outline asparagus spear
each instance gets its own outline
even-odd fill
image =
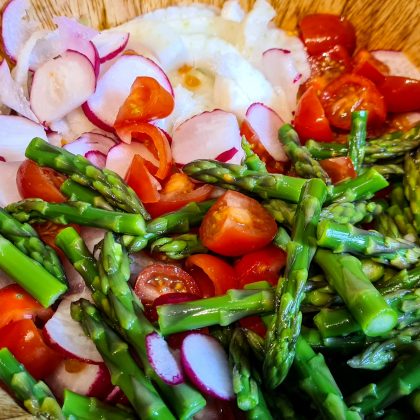
[[[273,244],[281,249],[285,251],[287,251],[287,246],[288,244],[291,240],[290,236],[286,229],[285,229],[281,226],[279,226],[276,234],[273,240]]]
[[[405,174],[403,181],[405,195],[410,204],[411,211],[414,218],[413,222],[418,234],[420,234],[420,147],[417,151],[406,155],[404,165]]]
[[[119,407],[107,404],[93,397],[89,397],[78,394],[66,389],[64,391],[64,403],[62,408],[64,416],[68,420],[89,420],[93,419],[98,420],[134,420],[135,418],[132,412],[129,408],[122,406]]]
[[[300,304],[304,296],[304,287],[307,280],[309,267],[316,249],[315,233],[321,210],[322,205],[327,196],[327,189],[323,181],[316,179],[311,179],[304,185],[296,212],[292,240],[287,247],[287,261],[284,281],[279,281],[276,292],[276,313],[266,336],[266,346],[267,350],[263,368],[268,387],[272,389],[278,386],[285,378],[293,361],[296,342],[299,335],[302,317],[300,310]]]
[[[151,247],[151,251],[154,252],[164,253],[168,258],[176,260],[186,258],[191,255],[197,253],[203,253],[207,252],[207,248],[204,247],[196,234],[184,234],[173,237],[162,237],[152,242]]]
[[[86,334],[92,339],[103,358],[111,374],[111,380],[113,384],[119,386],[126,396],[141,419],[176,419],[174,417],[160,397],[149,380],[140,369],[130,354],[128,346],[104,321],[95,306],[85,299],[81,299],[71,304],[71,316],[81,324]]]
[[[351,159],[353,163],[354,169],[358,175],[361,171],[365,153],[366,143],[366,131],[367,125],[368,111],[363,110],[352,112],[352,117],[351,131],[349,136],[348,147],[348,155]]]
[[[389,293],[395,291],[399,289],[409,289],[419,287],[420,281],[420,265],[410,270],[404,269],[394,276],[380,280],[377,285],[384,293]]]
[[[369,336],[376,336],[381,335],[391,330],[397,324],[397,313],[391,308],[388,305],[382,296],[365,275],[362,270],[361,264],[359,260],[352,256],[344,254],[335,254],[319,248],[315,256],[315,261],[323,270],[329,283],[338,293],[345,303],[348,309],[361,327],[364,333]]]
[[[376,255],[371,258],[375,261],[385,265],[389,265],[397,268],[401,270],[409,268],[413,265],[418,263],[420,258],[420,247],[415,247],[411,249],[402,249],[390,254],[384,254]]]
[[[290,124],[285,124],[280,129],[278,134],[280,142],[282,143],[289,158],[293,163],[296,171],[298,175],[304,178],[320,178],[328,185],[332,184],[329,176],[321,166],[310,154],[305,147],[301,146],[298,135]]]
[[[41,264],[46,270],[63,283],[66,284],[67,280],[59,258],[54,250],[43,242],[38,236],[35,230],[28,224],[22,224],[2,209],[0,207],[0,232],[4,237],[10,241],[22,252]]]
[[[146,227],[144,219],[142,215],[111,211],[93,207],[93,206],[85,202],[51,203],[38,199],[27,199],[9,205],[5,209],[18,220],[22,222],[38,222],[48,220],[60,224],[66,224],[74,223],[82,225],[106,229],[118,233],[125,233],[131,235],[144,235],[146,232]]]
[[[9,241],[0,235],[0,268],[21,286],[45,307],[49,307],[62,295],[67,291],[67,285],[63,283],[55,277],[38,263],[23,253]]]
[[[386,164],[378,164],[370,166],[370,168],[372,168],[386,178],[395,177],[400,177],[404,175],[404,169],[402,165],[390,163]]]
[[[29,373],[22,364],[18,362],[10,351],[6,348],[0,349],[0,379],[13,393],[16,399],[20,401],[30,414],[42,419],[59,420],[65,419],[60,407],[53,394],[46,384],[41,381],[36,381]]]
[[[260,158],[252,149],[252,147],[247,140],[245,136],[242,135],[241,146],[245,154],[245,158],[243,163],[249,170],[253,170],[258,172],[267,173],[266,165]]]
[[[386,213],[382,213],[384,214],[380,214],[376,220],[375,227],[378,232],[385,236],[396,239],[403,239],[400,231],[393,218]]]
[[[420,352],[417,353],[408,358],[404,359],[397,364],[397,366],[378,383],[372,383],[357,391],[347,398],[348,404],[351,404],[353,408],[359,411],[362,415],[366,415],[375,413],[379,413],[401,397],[409,395],[415,390],[420,388]]]
[[[109,203],[112,206],[131,213],[140,213],[147,220],[151,218],[133,190],[125,184],[119,175],[107,169],[100,169],[93,165],[86,159],[79,155],[75,155],[62,148],[56,147],[39,138],[34,138],[28,146],[26,150],[26,157],[33,160],[40,165],[49,167],[69,176],[69,178],[80,185],[94,189],[102,195]]]

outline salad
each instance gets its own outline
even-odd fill
[[[0,63],[0,161],[0,383],[31,415],[47,419],[269,419],[322,418],[328,419],[415,418],[420,412],[420,72],[403,53],[395,51],[369,51],[357,48],[355,29],[347,19],[327,13],[304,16],[295,35],[273,26],[274,10],[265,0],[258,0],[247,14],[236,0],[226,1],[221,9],[200,5],[170,7],[149,13],[102,33],[71,18],[55,17],[56,29],[49,31],[26,19],[27,1],[11,0],[2,12],[2,39],[8,58]]]

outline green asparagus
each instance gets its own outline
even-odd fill
[[[419,287],[420,283],[420,265],[410,270],[404,269],[397,274],[388,278],[383,278],[378,282],[377,287],[381,289],[385,293],[389,293],[395,291],[399,289],[408,289],[415,288]]]
[[[168,258],[176,260],[186,258],[192,254],[201,253],[206,253],[208,249],[204,247],[196,234],[185,234],[172,237],[162,237],[152,242],[150,248],[152,252],[164,253]]]
[[[366,130],[367,126],[368,112],[363,110],[352,112],[352,116],[351,131],[349,136],[348,147],[348,155],[352,161],[355,170],[358,175],[361,171],[365,153],[366,143]]]
[[[375,170],[387,179],[391,177],[402,177],[404,174],[404,170],[403,166],[398,164],[389,163],[387,164],[378,164],[367,167]]]
[[[420,148],[418,148],[417,151],[410,153],[405,156],[404,168],[405,174],[403,181],[405,196],[409,202],[411,211],[414,219],[413,224],[416,229],[418,234],[420,234]]]
[[[242,135],[241,146],[245,154],[245,158],[243,164],[250,170],[258,171],[259,172],[266,173],[267,171],[265,163],[261,160],[259,156],[252,150],[252,147],[244,136]]]

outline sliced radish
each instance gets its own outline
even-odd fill
[[[86,56],[78,52],[72,51],[67,51],[59,57],[48,61],[44,64],[35,72],[30,95],[31,107],[41,122],[49,122],[60,119],[68,113],[81,105],[91,96],[95,89],[96,79],[93,66]]]
[[[79,394],[91,397],[95,397],[101,399],[105,399],[109,394],[113,388],[108,370],[104,364],[89,364],[82,362],[69,359],[59,364],[57,368],[45,380],[45,381],[59,400],[62,400],[63,396],[64,390],[68,389]]]
[[[13,284],[14,282],[8,275],[1,270],[0,271],[0,289],[1,289],[9,285],[9,284]]]
[[[105,168],[106,164],[106,155],[100,152],[96,151],[90,151],[86,153],[85,157],[93,164],[98,167],[102,169]]]
[[[1,182],[0,195],[0,207],[4,207],[11,203],[19,201],[23,197],[21,197],[17,188],[16,178],[18,169],[22,162],[0,162],[0,178]]]
[[[7,115],[0,115],[0,130],[1,134],[0,149],[0,155],[4,157],[7,162],[14,161],[21,161],[25,159],[25,151],[27,146],[34,137],[38,137],[46,139],[46,133],[42,126],[24,117]],[[3,179],[1,179],[2,183],[3,186]]]
[[[48,343],[55,349],[66,357],[75,358],[90,363],[100,363],[104,361],[96,348],[92,340],[86,336],[79,323],[72,318],[70,312],[70,306],[74,298],[69,297],[62,300],[52,318],[44,325],[44,335]]]
[[[420,79],[420,70],[410,60],[402,51],[383,50],[372,51],[372,55],[378,60],[382,62],[388,66],[391,75],[404,77],[416,79]]]
[[[221,153],[220,155],[216,156],[215,160],[219,161],[220,162],[227,162],[231,161],[238,152],[238,150],[236,147],[232,147],[232,148],[228,150]]]
[[[69,289],[68,293],[70,294],[69,299],[72,294],[83,294],[84,296],[88,296],[88,291],[85,283],[82,277],[76,270],[72,264],[66,258],[63,262],[63,267],[65,271],[67,280],[69,285]],[[73,300],[75,298],[70,298]]]
[[[152,333],[146,336],[146,346],[147,356],[150,363],[159,377],[167,384],[174,385],[184,382],[184,378],[179,364],[172,354],[165,339],[157,333]]]
[[[191,381],[205,394],[224,400],[231,400],[234,396],[231,371],[229,367],[227,355],[219,342],[214,337],[199,333],[190,333],[183,341],[181,349],[181,361],[185,372]]]
[[[112,404],[117,404],[130,405],[129,401],[125,395],[122,391],[118,386],[115,386],[110,393],[106,396],[105,401]]]
[[[103,240],[106,232],[106,230],[97,228],[87,227],[82,227],[81,234],[82,237],[87,247],[91,253],[93,253],[95,247],[99,242]]]
[[[181,124],[174,130],[172,144],[171,146],[174,160],[178,164],[183,165],[197,159],[214,159],[224,153],[233,149],[237,150],[233,157],[228,161],[232,163],[239,163],[243,157],[243,152],[241,148],[241,137],[238,122],[235,115],[221,110],[216,110],[209,112],[204,112],[194,116]]]
[[[278,137],[278,130],[284,123],[275,111],[261,103],[255,103],[249,107],[246,113],[246,118],[250,125],[269,154],[277,161],[287,161],[288,158]]]
[[[297,101],[296,99],[298,90],[302,80],[302,75],[297,69],[291,51],[277,48],[267,50],[263,53],[262,62],[262,69],[265,76],[274,87],[277,90],[281,89],[285,93],[288,105],[290,110],[295,110]]]
[[[39,26],[34,22],[29,21],[27,17],[27,11],[31,3],[27,0],[10,0],[8,4],[3,8],[1,31],[2,29],[2,37],[5,50],[8,56],[14,61],[17,59],[19,51],[23,45],[30,36],[32,32]]]
[[[124,178],[127,172],[133,158],[135,154],[139,154],[146,160],[150,162],[155,166],[158,167],[159,163],[157,160],[144,144],[134,141],[131,144],[121,143],[115,146],[110,149],[107,155],[106,164],[106,168],[107,168],[115,172],[123,178]]]
[[[116,57],[120,53],[124,50],[129,40],[130,35],[128,32],[118,31],[105,31],[96,35],[92,40],[98,52],[100,63],[103,63],[112,59]]]
[[[173,94],[172,86],[168,78],[162,69],[153,61],[145,57],[138,55],[123,55],[117,59],[102,77],[98,81],[97,87],[95,92],[83,106],[86,116],[90,119],[92,123],[105,130],[111,131],[120,107],[128,96],[133,83],[138,76],[146,76],[155,78],[166,90]]]

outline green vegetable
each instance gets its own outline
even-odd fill
[[[164,253],[168,258],[176,260],[186,258],[191,255],[198,253],[206,253],[208,249],[204,247],[196,234],[183,234],[178,236],[170,237],[162,237],[158,239],[151,243],[151,251],[154,252]]]
[[[252,149],[252,147],[244,136],[242,135],[241,146],[245,154],[245,158],[243,164],[250,170],[261,172],[263,173],[267,173],[266,165],[260,158]]]
[[[366,130],[367,126],[368,112],[363,110],[352,112],[351,119],[352,119],[351,128],[348,144],[348,155],[352,161],[355,170],[357,174],[360,174],[364,158],[366,145]]]
[[[405,156],[404,167],[405,175],[403,181],[405,196],[409,202],[411,211],[414,219],[413,222],[418,234],[420,234],[420,147],[417,150]]]

